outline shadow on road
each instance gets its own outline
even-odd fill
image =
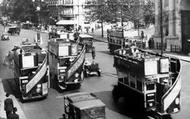
[[[2,81],[4,89],[5,92],[13,95],[17,98],[21,97],[20,96],[20,93],[18,85],[16,85],[16,82],[14,78],[9,78],[11,79],[3,79]]]
[[[22,102],[26,102],[24,103],[28,102],[26,103],[38,101],[45,99],[46,97],[35,99],[31,99],[23,101],[19,99],[21,99],[20,96],[21,98],[21,93],[19,89],[19,85],[18,85],[16,80],[13,78],[9,79],[3,79],[2,81],[4,89],[5,92],[13,95],[17,98]]]
[[[93,93],[106,104],[106,107],[115,112],[125,115],[130,118],[135,119],[147,119],[147,118],[142,108],[140,109],[141,108],[137,105],[135,105],[134,101],[132,102],[133,101],[126,99],[128,98],[121,98],[118,103],[115,103],[113,100],[112,95],[112,91],[106,91],[102,92],[99,92]],[[170,118],[166,118],[168,119],[172,119],[171,116]]]
[[[97,52],[104,53],[102,54],[113,55],[108,51],[95,51]]]

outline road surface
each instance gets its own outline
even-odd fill
[[[96,62],[98,62],[100,67],[102,71],[102,76],[100,77],[93,76],[93,77],[86,78],[82,85],[80,89],[61,93],[53,89],[49,89],[49,93],[47,99],[40,100],[31,102],[21,103],[18,98],[18,101],[27,118],[30,119],[61,119],[63,112],[63,96],[69,93],[81,91],[93,92],[97,96],[106,104],[106,119],[130,119],[136,117],[139,113],[130,114],[126,111],[127,110],[127,103],[131,102],[124,102],[121,104],[117,105],[113,102],[111,93],[114,83],[115,85],[117,80],[116,76],[116,72],[113,66],[113,56],[109,54],[106,43],[100,42],[96,42],[94,43],[96,50]],[[27,38],[32,41],[35,38],[36,32],[29,30],[21,30],[20,36],[14,35],[16,36],[10,36],[11,40],[9,41],[0,41],[0,76],[3,80],[5,91],[14,94],[17,98],[17,93],[18,91],[14,88],[15,86],[13,79],[13,75],[10,69],[2,65],[4,57],[8,52],[10,50],[15,46],[13,45],[18,45],[22,42],[23,38]],[[190,116],[189,110],[190,100],[190,87],[189,89],[190,81],[189,79],[190,75],[190,63],[182,61],[182,88],[181,99],[182,103],[181,112],[172,115],[172,119],[188,119]],[[46,33],[42,33],[43,41],[43,47],[46,48],[48,35]],[[90,53],[86,54],[86,59],[91,59],[91,54]],[[3,30],[3,26],[0,26],[0,35]]]

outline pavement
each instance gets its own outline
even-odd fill
[[[190,56],[181,54],[180,53],[176,53],[164,51],[163,54],[163,55],[171,57],[174,57],[178,58],[183,61],[190,62]],[[100,37],[102,36],[96,32],[94,33],[89,33],[89,35],[92,35],[96,41],[108,43],[107,41],[107,37],[104,33],[104,37]],[[148,51],[160,53],[160,51],[159,50],[151,49],[144,49]]]
[[[6,98],[6,92],[4,91],[3,82],[2,84],[2,79],[0,79],[0,119],[6,119],[6,114],[4,110],[4,101]],[[27,119],[22,109],[14,95],[10,95],[9,97],[13,100],[13,103],[16,108],[17,108],[17,112],[15,112],[19,115],[19,119]]]

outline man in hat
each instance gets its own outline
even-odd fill
[[[95,52],[95,47],[93,45],[92,49],[92,53],[91,51],[92,55],[92,59],[94,60],[96,55]]]
[[[17,109],[15,106],[13,109],[13,112],[9,115],[9,119],[19,119],[19,115],[16,113]]]
[[[6,97],[7,97],[4,101],[4,109],[6,112],[7,119],[9,119],[9,115],[12,113],[14,105],[13,106],[13,101],[10,97],[9,99],[9,95],[10,94],[6,93]]]

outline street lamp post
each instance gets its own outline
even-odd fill
[[[37,3],[36,10],[38,13],[38,27],[41,22],[41,13],[40,15],[41,11],[41,5],[43,1],[44,3],[44,0],[32,0],[33,3],[37,2],[35,3]]]
[[[160,0],[160,30],[161,44],[161,55],[163,55],[163,31],[162,20],[163,22],[162,13],[162,0]]]

